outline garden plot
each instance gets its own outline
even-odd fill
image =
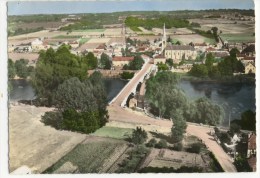
[[[44,173],[50,173],[54,172],[68,162],[69,162],[75,167],[77,167],[78,172],[81,173],[102,173],[107,171],[113,164],[124,152],[127,148],[127,142],[119,140],[106,138],[96,137],[90,136],[83,142],[76,147],[52,166],[45,171]]]
[[[193,167],[191,166],[206,167],[206,166],[201,156],[201,155],[193,153],[183,152],[168,150],[161,150],[157,157],[150,162],[149,167],[161,167],[159,168],[166,167],[172,167],[176,169],[180,168],[182,166],[186,166]]]
[[[92,135],[96,136],[107,137],[121,139],[125,139],[130,137],[132,133],[133,129],[125,128],[121,128],[105,126],[99,129],[94,133]]]

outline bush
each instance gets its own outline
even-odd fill
[[[124,72],[120,74],[120,77],[123,79],[132,79],[135,73],[133,72],[125,72],[124,70]]]
[[[167,144],[166,140],[162,139],[154,146],[157,148],[167,148]]]
[[[178,151],[182,151],[183,147],[182,142],[180,142],[175,144],[174,145],[173,150]]]
[[[154,146],[158,143],[157,142],[153,137],[152,139],[150,139],[148,143],[145,145],[148,147],[156,147]]]
[[[133,129],[132,138],[131,136],[131,141],[135,144],[140,144],[144,143],[147,139],[147,132],[140,127],[137,127],[134,131]]]
[[[190,148],[187,149],[188,152],[193,153],[200,153],[200,152],[202,145],[201,143],[193,143]]]
[[[59,112],[49,111],[51,112],[46,112],[41,118],[41,122],[42,122],[46,125],[48,125],[54,127],[54,128],[60,130],[58,129],[62,129],[62,114]]]

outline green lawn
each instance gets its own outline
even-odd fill
[[[249,33],[244,33],[246,34],[221,34],[221,36],[223,40],[227,40],[229,42],[248,42],[255,41],[255,36],[254,38],[253,34]]]
[[[89,38],[81,38],[79,42],[80,46],[81,45],[85,43],[91,39]]]
[[[59,168],[65,163],[69,161],[73,164],[73,165],[78,167],[80,173],[98,173],[103,164],[105,160],[109,158],[110,156],[114,151],[116,147],[120,147],[124,144],[122,141],[114,140],[105,140],[103,141],[98,141],[88,142],[85,144],[80,144],[77,146],[70,152],[53,165],[45,171],[42,173],[52,173]]]
[[[106,127],[103,127],[99,129],[94,133],[92,135],[96,136],[109,137],[113,138],[122,139],[128,138],[132,133],[133,129],[125,128],[110,127],[104,126]]]
[[[141,32],[143,31],[139,28],[135,26],[131,26],[130,29],[136,32]]]
[[[103,32],[107,29],[86,29],[84,30],[73,30],[73,32]]]
[[[74,38],[81,38],[81,36],[77,36],[63,35],[59,35],[52,38],[57,39],[61,39]]]

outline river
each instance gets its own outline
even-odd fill
[[[33,99],[35,98],[35,94],[34,90],[28,81],[24,80],[13,80],[11,81],[13,89],[10,94],[10,101],[29,100]],[[107,98],[108,102],[112,100],[121,90],[127,83],[128,81],[123,80],[119,79],[111,78],[107,78],[109,79],[104,79],[104,83],[106,90],[107,94]]]
[[[228,126],[229,120],[229,115],[231,120],[240,119],[241,113],[249,109],[256,111],[255,98],[255,85],[241,84],[225,84],[221,83],[201,82],[194,82],[183,80],[179,83],[180,88],[184,91],[187,96],[189,100],[193,100],[197,99],[201,97],[205,97],[209,98],[212,102],[222,106],[225,111],[224,122],[220,125],[224,126]]]
[[[228,126],[229,115],[231,116],[231,120],[240,118],[241,113],[249,109],[255,111],[256,108],[255,103],[255,85],[239,84],[230,84],[216,83],[202,82],[198,83],[189,81],[182,80],[179,84],[180,88],[185,92],[189,100],[193,100],[197,99],[201,97],[207,97],[213,102],[217,104],[222,105],[225,111],[225,119],[221,125]],[[25,80],[12,80],[13,88],[10,94],[10,101],[26,100],[35,99],[34,91],[30,84]],[[108,97],[108,102],[112,100],[128,82],[118,79],[113,78],[111,79],[105,79],[104,82]]]

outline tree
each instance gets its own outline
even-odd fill
[[[166,59],[166,63],[169,67],[173,67],[174,63],[173,64],[173,59],[169,58],[170,59]]]
[[[28,69],[27,64],[28,66],[29,61],[24,59],[20,59],[20,60],[15,61],[15,70],[17,75],[22,78],[27,78],[29,75]]]
[[[144,143],[147,139],[147,132],[140,127],[136,127],[135,131],[134,129],[132,134],[131,141],[135,144],[140,144]]]
[[[89,69],[93,69],[97,68],[98,61],[97,60],[97,59],[92,52],[90,52],[85,56],[84,57],[86,62],[89,68]]]
[[[171,44],[172,40],[170,36],[167,38],[167,42],[170,42]]]
[[[63,82],[63,83],[59,85],[57,91],[56,89],[54,100],[55,98],[55,104],[58,109],[62,111],[73,108],[74,109],[81,112],[86,111],[97,110],[98,104],[92,91],[94,91],[93,86],[91,82],[87,81],[83,83],[78,78],[74,77]]]
[[[145,97],[150,104],[151,105],[159,109],[158,115],[159,117],[170,118],[171,118],[171,114],[177,110],[185,107],[187,103],[187,100],[184,93],[176,86],[178,82],[179,77],[174,73],[170,72],[166,71],[168,72],[162,71],[164,72],[159,72],[155,75],[157,76],[150,77],[148,81],[146,83],[146,90]]]
[[[185,111],[189,113],[187,117],[186,117],[188,121],[199,123],[202,123],[215,126],[216,125],[220,123],[222,121],[224,113],[223,108],[216,104],[214,104],[208,99],[204,97],[205,98],[200,98],[195,101],[196,102],[191,103],[189,110]]]
[[[208,75],[208,69],[205,65],[201,64],[194,64],[190,71],[188,72],[192,75],[198,77],[207,77]]]
[[[132,70],[140,70],[142,67],[144,63],[144,61],[140,55],[138,55],[134,57],[134,61],[133,59],[129,64],[129,69]]]
[[[214,62],[214,55],[212,53],[208,53],[206,56],[205,66],[206,65],[208,69],[209,71],[212,67]]]
[[[235,165],[238,172],[252,172],[252,169],[249,164],[246,157],[244,157],[239,155],[235,158],[234,165]]]
[[[101,68],[106,69],[111,69],[111,63],[108,55],[104,53],[102,53],[100,60],[100,64]]]
[[[240,121],[241,125],[240,123],[242,129],[244,130],[248,130],[255,131],[256,129],[256,113],[250,110],[248,110],[244,112],[241,115],[241,123]]]
[[[161,62],[157,64],[159,72],[160,71],[164,71],[169,70],[169,67],[165,64]]]
[[[160,139],[160,140],[155,146],[155,147],[160,149],[163,148],[167,148],[167,144],[166,140],[162,139]]]
[[[145,145],[148,147],[156,147],[154,146],[158,143],[157,142],[153,137],[152,139],[150,139],[148,143]]]
[[[38,61],[37,61],[34,74],[32,76],[32,83],[37,95],[38,101],[45,102],[41,104],[49,106],[53,105],[53,94],[57,87],[66,80],[73,77],[77,77],[82,81],[87,78],[87,68],[88,70],[87,62],[85,56],[81,58],[75,55],[70,53],[68,45],[61,45],[56,52],[51,48],[46,51],[40,51]],[[41,98],[45,100],[41,100]]]
[[[185,120],[183,116],[183,114],[179,109],[178,111],[174,113],[172,118],[173,124],[171,131],[173,141],[176,143],[181,142],[184,136],[183,135],[186,131],[187,125]]]
[[[11,79],[15,77],[16,73],[15,65],[13,61],[10,59],[8,59],[8,78]]]

